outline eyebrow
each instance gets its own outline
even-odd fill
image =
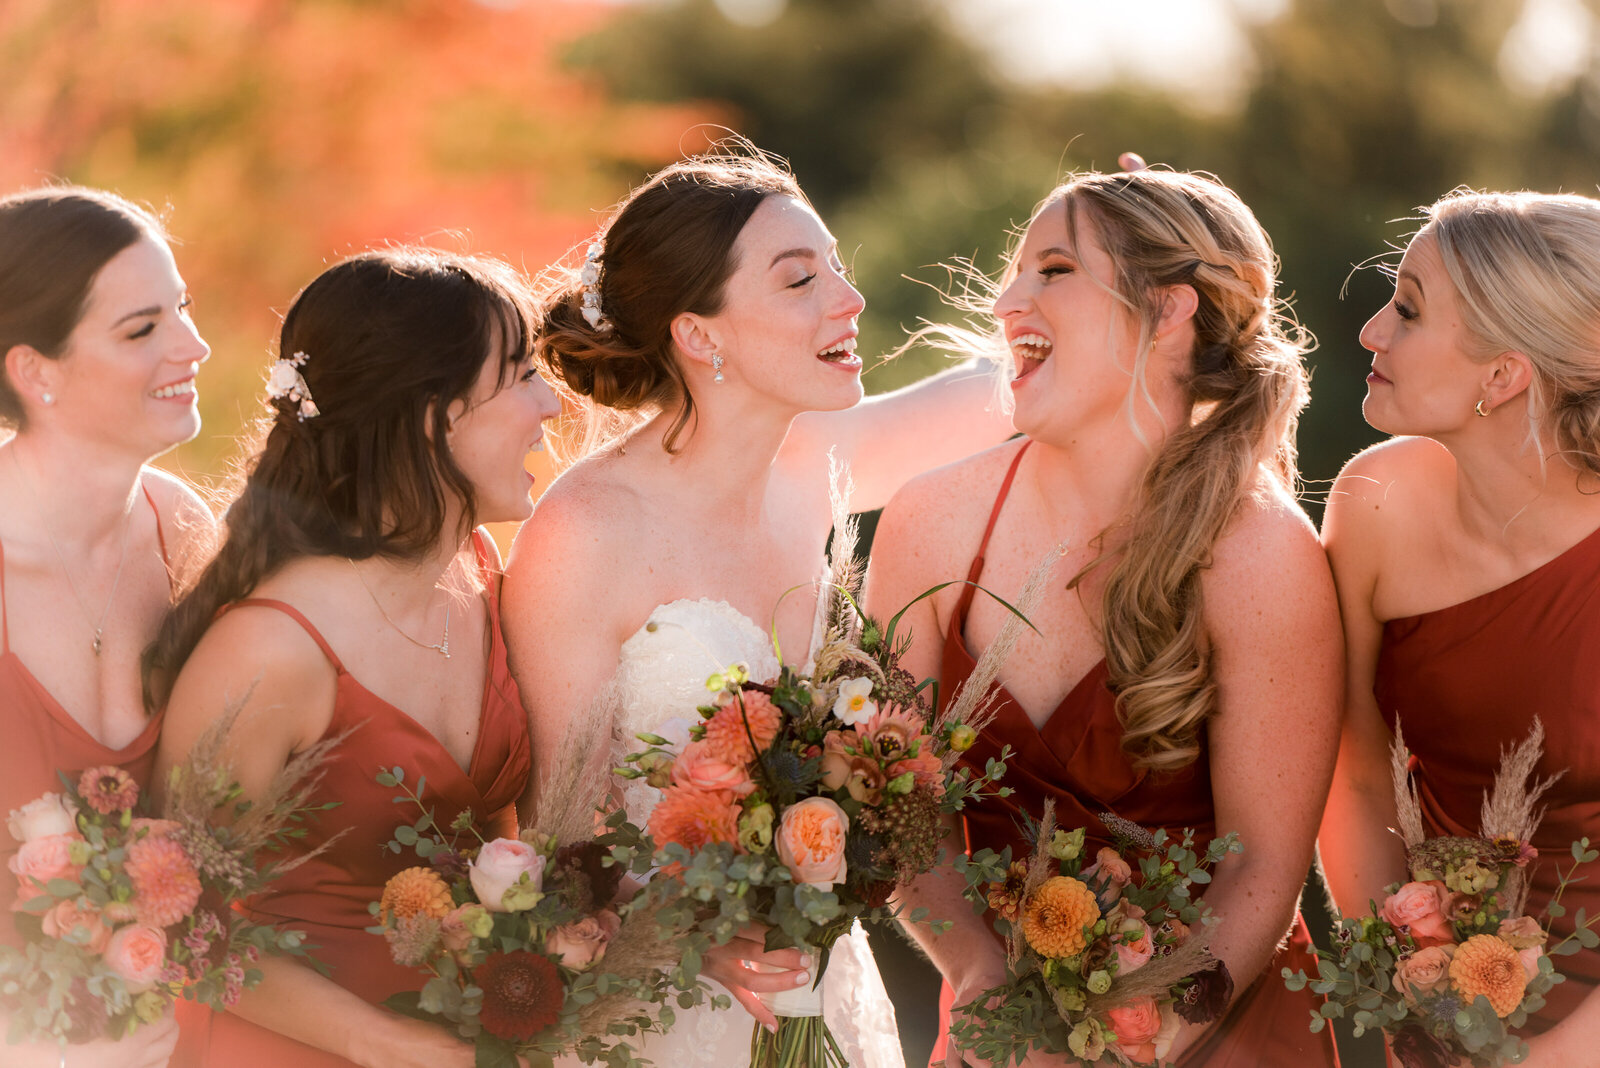
[[[143,317],[159,315],[162,310],[160,306],[151,306],[126,314],[113,323],[111,328],[115,329],[124,323],[132,319]]]
[[[1407,270],[1403,270],[1398,273],[1398,278],[1403,281],[1409,281],[1416,287],[1420,295],[1425,295],[1425,290],[1419,277],[1413,272]]]
[[[797,247],[782,251],[775,256],[769,265],[769,270],[787,259],[815,259],[818,255],[816,251],[809,247]],[[838,242],[834,241],[829,247],[828,252],[833,254],[838,248]]]
[[[1047,259],[1053,256],[1057,256],[1069,259],[1073,259],[1074,255],[1071,250],[1063,247],[1052,247],[1041,250],[1037,255],[1037,259],[1042,260]]]

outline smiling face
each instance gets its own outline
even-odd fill
[[[1413,239],[1400,264],[1394,297],[1367,322],[1360,333],[1360,344],[1374,355],[1362,412],[1368,423],[1383,433],[1430,436],[1449,433],[1473,417],[1473,406],[1484,397],[1485,368],[1467,355],[1471,338],[1462,323],[1456,295],[1434,239],[1425,232]]]
[[[455,417],[447,439],[452,459],[471,482],[476,500],[477,521],[483,523],[526,520],[533,510],[529,490],[535,481],[524,465],[529,452],[543,450],[543,421],[559,414],[560,405],[553,391],[538,374],[529,360],[521,360],[504,370],[510,381],[501,382],[502,360],[497,352],[487,358],[462,411]]]
[[[761,202],[741,231],[732,251],[737,265],[726,285],[722,312],[704,318],[705,330],[724,359],[724,387],[743,386],[796,411],[835,410],[851,407],[862,398],[861,359],[856,353],[857,319],[865,302],[846,276],[834,239],[813,210],[792,197],[775,193]]]
[[[126,448],[145,459],[193,438],[201,428],[194,380],[200,364],[208,358],[211,348],[200,338],[190,314],[190,298],[167,244],[149,233],[108,261],[92,283],[81,319],[67,339],[55,368],[57,383],[53,420],[79,434]]]
[[[1065,441],[1078,437],[1085,428],[1126,419],[1126,403],[1134,383],[1134,357],[1140,333],[1138,322],[1111,289],[1116,271],[1093,218],[1080,210],[1076,217],[1076,244],[1069,229],[1066,203],[1058,199],[1044,206],[1031,222],[1014,262],[1012,276],[993,307],[1013,356],[1014,426],[1036,440]]]

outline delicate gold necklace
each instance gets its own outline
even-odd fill
[[[439,653],[447,659],[451,656],[449,646],[450,602],[447,596],[443,635],[440,642],[430,644],[413,637],[398,625],[389,615],[352,559],[347,558],[353,570],[383,617],[396,632],[416,646]]]
[[[82,613],[93,629],[92,650],[97,659],[101,654],[104,628],[125,568],[133,502],[131,495],[125,508],[119,552],[119,562],[111,590],[97,622],[80,592],[50,527],[42,507],[23,473],[13,445],[10,451],[18,478],[40,518],[41,524]]]

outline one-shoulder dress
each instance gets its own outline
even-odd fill
[[[0,546],[0,724],[5,741],[0,747],[0,816],[47,793],[63,790],[57,772],[75,773],[94,766],[115,765],[123,768],[144,788],[153,770],[161,717],[153,715],[142,731],[122,749],[112,749],[95,739],[45,688],[9,646],[10,621],[6,613],[3,546]],[[19,892],[17,881],[6,871],[0,879],[0,941],[16,946],[22,943],[10,919],[12,906]],[[6,866],[21,844],[0,830],[0,867]],[[146,500],[156,516],[157,537],[163,563],[169,563],[160,517],[149,491],[140,484]]]
[[[1192,827],[1202,850],[1217,831],[1204,735],[1199,759],[1177,772],[1159,775],[1133,767],[1121,746],[1122,730],[1102,659],[1070,691],[1040,729],[1001,685],[996,715],[963,759],[979,771],[1008,744],[1013,751],[1003,783],[1014,791],[1008,798],[986,798],[966,809],[965,826],[969,849],[1012,847],[1014,857],[1032,847],[1018,833],[1020,813],[1038,817],[1047,798],[1055,799],[1057,823],[1066,828],[1085,826],[1089,855],[1113,837],[1098,817],[1108,812],[1148,829],[1165,828],[1175,833]],[[1235,977],[1238,993],[1226,1019],[1212,1026],[1177,1063],[1192,1068],[1312,1068],[1339,1064],[1331,1034],[1311,1034],[1308,1023],[1320,1000],[1309,991],[1290,992],[1278,977],[1283,966],[1315,972],[1308,931],[1298,915],[1290,939],[1258,977]],[[945,637],[939,692],[949,698],[977,666],[964,637],[965,624],[991,535],[1027,445],[1022,445],[1008,470]],[[949,985],[942,994],[948,1010]]]
[[[490,650],[477,737],[468,768],[464,772],[433,734],[400,709],[376,696],[352,676],[316,628],[296,608],[277,600],[245,599],[230,607],[267,607],[293,618],[318,645],[338,674],[334,711],[324,739],[351,732],[332,754],[312,803],[337,802],[312,823],[299,849],[313,850],[341,831],[347,832],[326,851],[289,872],[245,911],[251,918],[306,932],[314,957],[332,968],[329,979],[375,1005],[393,994],[421,989],[425,974],[393,963],[385,940],[364,930],[373,923],[367,908],[393,874],[421,862],[410,852],[397,855],[384,848],[398,824],[415,818],[415,809],[392,802],[399,791],[379,785],[374,776],[381,768],[403,766],[408,784],[425,777],[424,803],[432,807],[437,825],[448,828],[461,812],[469,810],[484,838],[517,836],[516,801],[525,790],[532,767],[527,720],[508,664],[499,619],[498,591],[479,530],[473,537],[489,596]],[[177,1068],[355,1068],[353,1063],[249,1022],[230,1012],[218,1013],[180,1004],[180,1043],[172,1063]]]
[[[1397,720],[1416,759],[1415,777],[1428,834],[1477,834],[1482,796],[1491,786],[1504,749],[1526,738],[1536,715],[1546,730],[1545,751],[1535,771],[1540,777],[1565,772],[1543,799],[1545,814],[1533,840],[1540,853],[1533,870],[1528,910],[1538,918],[1556,887],[1559,867],[1571,868],[1570,843],[1583,836],[1600,843],[1600,532],[1599,528],[1553,560],[1495,590],[1438,610],[1385,623],[1373,691],[1391,730]],[[1600,983],[1600,953],[1586,949],[1554,961],[1568,980],[1550,990],[1545,1007],[1529,1019],[1524,1032],[1537,1035],[1562,1019]],[[1568,886],[1561,899],[1568,912],[1552,924],[1555,939],[1570,933],[1576,911],[1600,914],[1600,879],[1591,874],[1588,881]]]

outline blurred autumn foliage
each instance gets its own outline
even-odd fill
[[[200,378],[205,431],[169,460],[195,478],[220,475],[240,432],[252,418],[279,312],[322,265],[345,253],[388,242],[420,241],[500,256],[535,271],[593,233],[601,210],[616,201],[641,174],[705,142],[693,131],[718,111],[699,104],[615,102],[595,79],[562,69],[559,53],[612,15],[607,7],[538,0],[508,6],[457,0],[7,0],[0,4],[0,188],[8,191],[58,179],[105,187],[163,210],[180,243],[178,262],[196,297],[197,319],[215,354]]]

